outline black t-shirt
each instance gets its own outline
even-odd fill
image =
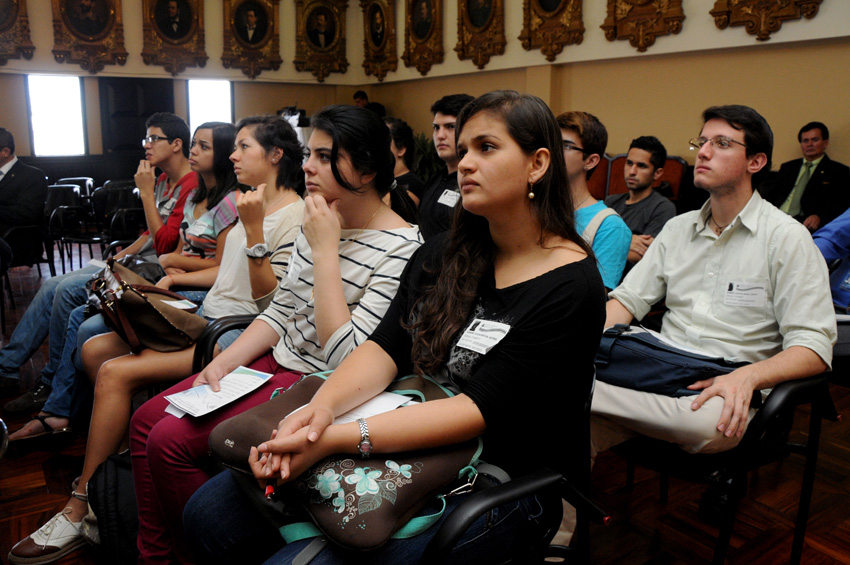
[[[395,178],[399,188],[403,188],[411,192],[421,201],[425,190],[425,186],[422,180],[411,171]]]
[[[456,172],[448,174],[439,173],[430,179],[422,197],[419,207],[419,225],[422,236],[426,241],[432,237],[451,228],[455,205],[460,205],[460,196]]]
[[[578,437],[573,431],[580,428],[594,372],[593,363],[605,320],[605,290],[595,262],[586,259],[557,268],[533,279],[497,290],[492,272],[483,278],[477,302],[463,330],[456,335],[445,368],[446,376],[476,403],[486,423],[483,459],[504,469],[514,477],[549,465],[570,477],[588,464],[586,438]],[[414,254],[403,274],[398,292],[384,318],[370,338],[392,357],[401,375],[412,373],[411,355],[412,337],[401,325],[401,319],[409,320],[414,304],[439,274],[445,235],[428,241]],[[511,326],[505,336],[485,355],[457,345],[458,340],[478,318]]]

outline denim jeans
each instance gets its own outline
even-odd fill
[[[268,564],[287,564],[314,540],[308,539],[285,545],[277,530],[245,496],[229,470],[214,477],[196,492],[187,505],[184,514],[184,525],[187,537],[199,563],[264,562]],[[496,508],[478,519],[459,540],[448,562],[470,564],[499,562],[514,552],[528,547],[541,536],[538,522],[543,509],[535,496]],[[377,564],[415,563],[447,516],[464,500],[466,495],[447,498],[447,507],[440,521],[424,533],[411,538],[400,540],[392,539],[383,546],[367,553],[349,551],[329,543],[310,565],[318,565],[362,563]],[[434,508],[426,508],[425,512],[432,512]]]
[[[49,359],[41,374],[41,381],[50,385],[65,344],[65,332],[70,314],[73,309],[86,303],[87,297],[84,285],[99,268],[92,265],[63,275],[49,278],[44,282],[12,334],[8,343],[0,352],[0,375],[18,379],[18,370],[39,348],[49,333],[52,337],[49,342]]]

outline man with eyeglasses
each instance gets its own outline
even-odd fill
[[[669,219],[676,215],[676,209],[671,201],[653,189],[653,184],[661,178],[667,157],[667,151],[663,144],[654,136],[641,136],[631,141],[624,165],[624,176],[628,192],[609,196],[605,200],[605,204],[617,212],[632,232],[631,244],[629,249],[627,269],[642,259],[651,243]]]
[[[776,206],[802,223],[811,233],[829,223],[850,206],[850,168],[843,164],[830,159],[826,153],[829,143],[829,131],[826,125],[820,122],[809,122],[797,133],[803,157],[782,164],[773,185],[764,190],[765,198]]]
[[[690,141],[696,151],[694,185],[707,191],[710,198],[702,208],[671,219],[621,285],[610,294],[606,327],[645,317],[651,306],[665,297],[668,310],[663,317],[661,336],[679,346],[712,356],[750,363],[728,374],[694,383],[688,387],[695,395],[676,398],[623,388],[599,381],[593,400],[592,436],[594,451],[602,451],[638,433],[675,443],[690,452],[718,452],[736,446],[756,410],[750,406],[753,396],[781,382],[819,374],[830,366],[836,329],[825,264],[806,229],[753,191],[753,176],[770,169],[773,140],[772,130],[762,116],[747,106],[720,106],[707,109],[703,114],[704,125],[699,137]]]
[[[608,138],[607,129],[595,115],[579,111],[569,111],[558,116],[557,121],[560,128],[569,187],[575,211],[575,229],[592,248],[606,289],[614,289],[622,278],[628,255],[632,232],[615,211],[593,197],[589,191],[588,181],[603,160]]]
[[[69,319],[73,310],[84,305],[88,299],[84,284],[101,268],[88,266],[58,277],[51,277],[44,282],[4,348],[0,352],[0,395],[6,396],[19,390],[19,369],[37,350],[49,334],[49,360],[32,389],[4,405],[4,413],[26,413],[45,407],[47,414],[41,419],[34,420],[32,428],[45,435],[67,426],[70,408],[70,395],[51,395],[54,376],[61,373],[73,380],[73,368],[61,366]],[[131,254],[139,254],[154,262],[159,254],[174,252],[179,242],[179,228],[183,218],[183,207],[188,196],[197,186],[197,175],[189,168],[188,155],[190,137],[188,124],[178,116],[165,112],[153,114],[146,122],[146,137],[142,140],[146,158],[140,162],[135,177],[145,212],[148,230],[132,244],[117,254],[116,259]],[[158,180],[153,173],[157,166],[163,171]]]

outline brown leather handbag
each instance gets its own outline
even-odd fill
[[[182,310],[167,303],[173,300],[186,300],[183,296],[169,290],[158,288],[145,279],[117,263],[111,257],[102,276],[92,282],[92,291],[100,300],[99,310],[108,326],[127,342],[134,354],[145,348],[163,352],[179,351],[194,344],[209,323],[204,318],[193,313],[197,308]]]

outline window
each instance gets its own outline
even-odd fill
[[[221,80],[188,80],[188,102],[190,127],[192,134],[201,123],[213,121],[232,123],[233,119],[231,88],[231,81]]]
[[[27,83],[34,155],[42,156],[82,155],[86,153],[86,142],[82,96],[82,79],[78,77],[43,75],[27,75]]]

